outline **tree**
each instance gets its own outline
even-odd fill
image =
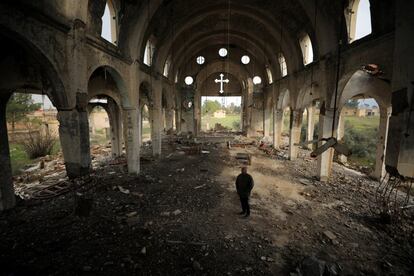
[[[23,120],[27,114],[37,110],[41,107],[41,104],[34,102],[30,94],[26,94],[14,93],[10,99],[7,105],[6,114],[7,121],[12,124],[12,129],[14,132],[16,123]]]
[[[212,114],[221,108],[221,104],[217,101],[213,101],[207,100],[203,103],[202,108],[203,115],[204,114]]]
[[[350,108],[358,108],[359,104],[359,101],[356,99],[352,99],[348,101],[345,105]]]

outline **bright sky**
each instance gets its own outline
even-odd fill
[[[44,95],[44,109],[46,109],[55,108],[49,99],[48,96]],[[43,96],[41,95],[34,95],[33,93],[32,98],[35,103],[43,103]]]
[[[359,6],[357,16],[357,25],[355,39],[358,39],[363,37],[371,33],[372,32],[372,28],[370,22],[371,15],[370,10],[370,5],[369,0],[361,0]]]
[[[102,20],[103,21],[102,30],[102,37],[109,41],[110,42],[112,42],[111,31],[110,20],[111,22],[109,7],[108,9],[108,5],[106,5],[104,13]]]

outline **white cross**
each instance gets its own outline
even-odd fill
[[[225,81],[224,76],[224,74],[220,74],[220,79],[216,79],[215,82],[216,83],[220,83],[220,89],[219,93],[222,93],[220,94],[224,93],[224,83],[229,83],[229,81],[227,78]]]

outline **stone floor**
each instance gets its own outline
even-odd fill
[[[204,153],[193,155],[169,148],[160,160],[143,159],[143,173],[138,177],[127,176],[122,165],[97,168],[91,178],[79,180],[77,187],[70,192],[50,200],[22,200],[16,209],[0,215],[0,275],[213,275],[293,275],[310,273],[312,265],[326,262],[330,275],[373,275],[413,275],[413,220],[392,224],[382,224],[372,213],[370,207],[377,183],[359,173],[335,165],[333,180],[329,183],[321,183],[315,179],[316,161],[306,157],[293,161],[284,160],[283,155],[268,156],[255,146],[227,149],[224,144],[210,144],[203,147]],[[238,214],[240,207],[233,183],[240,169],[235,157],[238,152],[250,153],[253,157],[249,171],[256,181],[251,201],[252,217],[244,220]],[[303,262],[304,257],[313,262],[310,266]]]

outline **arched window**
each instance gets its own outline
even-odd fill
[[[272,84],[273,82],[273,78],[272,73],[269,67],[266,67],[266,70],[268,78],[269,84]]]
[[[287,65],[286,60],[283,54],[281,53],[279,53],[278,58],[279,63],[280,67],[281,75],[283,77],[287,76],[288,73],[287,69]]]
[[[364,37],[371,34],[372,30],[371,17],[370,4],[369,0],[351,0],[349,7],[345,11],[345,16],[347,23],[349,44]]]
[[[112,2],[113,1],[107,1],[105,8],[104,14],[102,18],[102,25],[101,36],[106,40],[114,44],[117,44],[117,23],[116,10]]]
[[[145,49],[143,63],[149,66],[153,65],[152,64],[153,56],[155,49],[155,45],[151,38],[147,42]]]
[[[300,40],[299,40],[302,52],[303,57],[303,61],[304,65],[307,65],[313,62],[313,49],[311,40],[308,34],[303,34],[300,38]]]
[[[169,56],[166,61],[164,67],[163,74],[167,79],[169,75],[169,71],[171,67],[171,56]]]

